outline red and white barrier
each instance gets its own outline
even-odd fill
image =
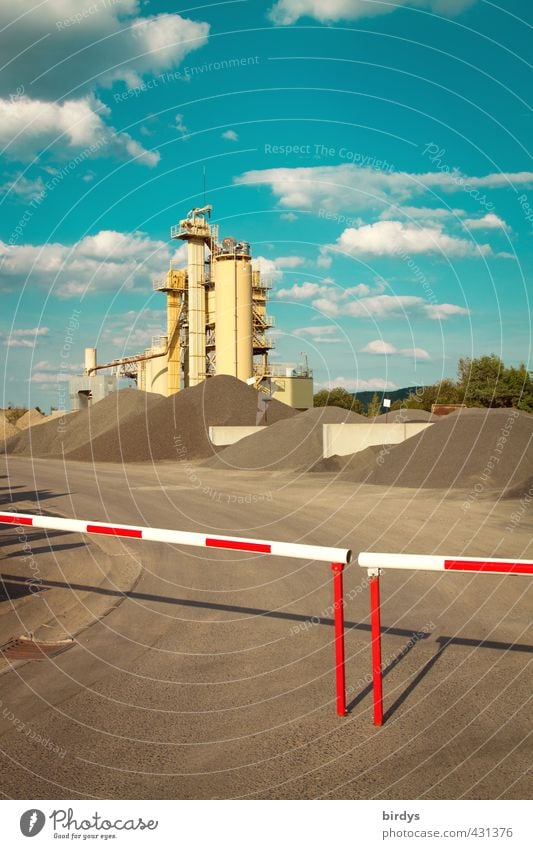
[[[344,566],[351,562],[352,552],[348,549],[344,549],[295,543],[213,535],[164,529],[102,523],[58,517],[19,513],[0,513],[0,524],[7,524],[57,530],[77,533],[107,535],[155,542],[172,543],[188,546],[213,548],[249,552],[331,563],[334,583],[334,603],[336,678],[336,702],[338,715],[346,716],[345,675],[343,573]]]
[[[369,569],[408,569],[412,570],[486,572],[505,574],[533,574],[533,563],[525,560],[514,560],[493,558],[485,559],[466,557],[452,557],[433,555],[414,555],[383,553],[372,553],[364,552],[359,554],[358,559],[359,566]]]
[[[374,703],[374,724],[379,726],[383,724],[382,664],[381,655],[380,588],[380,578],[381,570],[390,569],[402,569],[432,571],[457,571],[470,573],[474,572],[507,575],[533,575],[533,561],[492,558],[481,559],[469,557],[430,555],[417,555],[361,552],[358,557],[358,565],[367,570],[370,581],[372,668]]]

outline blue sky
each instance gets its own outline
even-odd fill
[[[97,344],[100,361],[142,350],[165,328],[164,297],[152,291],[152,280],[163,275],[171,258],[184,256],[168,231],[192,206],[203,204],[203,170],[220,233],[248,240],[273,288],[269,312],[276,317],[274,358],[292,362],[307,354],[318,385],[344,385],[351,390],[394,388],[454,375],[458,357],[495,352],[509,364],[531,359],[530,295],[533,169],[528,149],[531,133],[529,46],[532,13],[521,0],[506,0],[505,9],[485,0],[328,0],[246,0],[202,5],[183,11],[167,0],[26,0],[0,8],[0,45],[5,64],[0,84],[1,208],[0,248],[2,404],[58,405],[58,380],[81,369],[84,347]]]

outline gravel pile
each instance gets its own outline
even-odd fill
[[[89,409],[68,417],[62,427],[54,421],[26,431],[8,442],[6,452],[40,457],[61,456],[71,460],[108,462],[145,462],[153,460],[187,460],[208,457],[215,452],[208,435],[210,425],[252,425],[265,423],[262,398],[255,389],[230,376],[220,375],[168,398],[159,395],[128,389],[113,393]],[[268,423],[294,415],[296,411],[273,399],[268,405]]]
[[[20,430],[28,428],[40,422],[44,417],[44,415],[36,409],[30,409],[25,412],[17,421],[17,428]]]
[[[298,414],[294,417],[271,425],[268,429],[247,437],[221,451],[216,458],[208,462],[210,467],[251,470],[262,470],[295,469],[310,470],[322,457],[323,440],[322,435],[322,425],[327,424],[368,422],[366,418],[358,414],[336,407],[331,406],[314,408]]]
[[[493,490],[501,491],[514,488],[520,492],[529,477],[533,475],[533,415],[509,409],[492,410],[470,410],[443,417],[432,427],[396,446],[381,446],[376,455],[376,461],[370,474],[366,470],[360,471],[354,456],[355,467],[352,472],[347,463],[342,477],[356,481],[364,479],[369,483],[388,486],[440,488],[469,488],[478,493]]]
[[[19,431],[17,427],[7,420],[3,413],[0,412],[0,442],[8,439],[15,435],[17,435]]]

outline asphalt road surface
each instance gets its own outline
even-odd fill
[[[2,752],[2,790],[7,798],[525,798],[531,790],[533,762],[528,736],[531,730],[531,581],[528,577],[389,572],[382,578],[386,722],[381,729],[373,727],[369,645],[368,590],[365,572],[354,565],[345,571],[347,678],[350,712],[344,720],[335,715],[331,569],[327,564],[124,540],[29,532],[24,542],[14,527],[0,526],[0,567],[4,580],[0,619],[2,642],[30,631],[44,640],[74,635],[74,647],[52,659],[4,665],[0,671],[0,748]],[[467,513],[461,509],[465,494],[392,489],[336,482],[328,476],[217,472],[168,464],[121,467],[3,457],[0,498],[3,510],[36,511],[87,519],[349,547],[353,549],[515,557],[533,557],[531,518],[526,515],[514,532],[506,530],[514,503],[480,498]],[[37,591],[26,590],[31,576],[38,584]]]

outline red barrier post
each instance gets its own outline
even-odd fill
[[[345,667],[344,626],[344,607],[343,584],[343,577],[344,563],[332,563],[332,568],[334,575],[334,609],[335,643],[336,687],[336,708],[338,716],[346,716]]]
[[[381,647],[380,597],[379,573],[370,576],[371,631],[372,649],[372,666],[373,686],[374,708],[374,724],[380,727],[383,723],[383,705],[382,682]]]

